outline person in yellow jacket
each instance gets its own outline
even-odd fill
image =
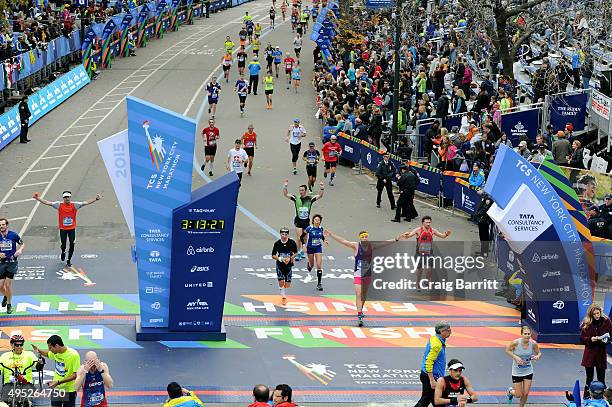
[[[274,86],[274,79],[271,70],[268,70],[267,73],[262,82],[264,86],[264,92],[266,96],[266,108],[268,109],[272,109],[272,97]]]
[[[226,39],[225,43],[224,41],[224,46],[226,50],[227,53],[232,54],[235,44],[232,40],[231,42],[230,36],[227,36]]]
[[[183,388],[176,382],[171,382],[167,387],[167,391],[169,398],[164,404],[164,407],[202,407],[204,406],[200,399],[192,392],[188,390]]]

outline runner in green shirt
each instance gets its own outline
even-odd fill
[[[43,350],[32,344],[32,348],[41,355],[55,361],[55,372],[52,381],[48,383],[48,387],[65,390],[67,394],[68,401],[56,401],[52,400],[52,406],[74,406],[76,398],[76,392],[74,382],[76,378],[76,373],[81,364],[80,360],[80,356],[77,351],[64,345],[62,338],[58,335],[52,335],[47,340],[48,350]]]
[[[262,82],[264,86],[264,90],[266,97],[266,108],[268,109],[272,109],[272,97],[274,86],[274,81],[271,70],[268,70],[267,74],[264,78]]]

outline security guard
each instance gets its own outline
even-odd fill
[[[27,137],[28,132],[29,120],[31,116],[31,113],[29,109],[28,102],[28,96],[24,95],[18,107],[19,111],[21,127],[20,136],[20,143],[26,144],[30,141]]]
[[[418,174],[405,164],[400,165],[401,174],[398,175],[397,185],[400,191],[400,195],[397,202],[395,219],[394,217],[391,221],[396,222],[400,222],[400,217],[403,213],[405,220],[409,221],[419,216],[414,206],[414,197],[415,191],[420,181]]]
[[[395,210],[395,200],[392,189],[392,181],[396,174],[396,169],[392,162],[390,162],[390,153],[384,152],[383,159],[378,164],[375,174],[377,178],[377,183],[376,187],[377,191],[377,195],[376,202],[377,208],[380,208],[381,202],[382,191],[386,188],[388,198],[391,206],[391,210]]]

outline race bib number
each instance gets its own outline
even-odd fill
[[[11,251],[13,246],[12,243],[12,241],[8,240],[1,240],[0,243],[0,251]]]
[[[432,250],[432,243],[430,242],[423,242],[419,244],[419,253],[422,254],[431,254]]]
[[[235,156],[233,159],[233,168],[239,169],[240,168],[241,168],[242,161],[240,157],[239,156]]]
[[[62,223],[63,226],[72,226],[74,222],[74,219],[71,217],[64,217]]]
[[[298,210],[298,215],[300,219],[308,219],[309,217],[309,208],[307,207],[300,207]]]
[[[319,238],[312,238],[311,241],[311,245],[314,246],[320,246],[321,244],[321,239]]]
[[[209,146],[215,146],[216,144],[216,139],[212,138],[208,141]]]
[[[337,152],[335,151],[330,151],[329,154],[330,157],[335,157],[337,154]]]
[[[315,164],[316,160],[315,157],[312,156],[308,158],[308,163],[311,164]]]

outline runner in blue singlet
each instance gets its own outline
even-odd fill
[[[322,278],[322,247],[323,243],[328,244],[324,235],[324,230],[321,226],[322,216],[316,213],[312,218],[312,224],[305,229],[305,233],[307,234],[307,246],[308,264],[307,268],[309,273],[304,282],[310,282],[312,278],[310,273],[316,261],[317,271],[317,291],[323,291],[321,280]]]

